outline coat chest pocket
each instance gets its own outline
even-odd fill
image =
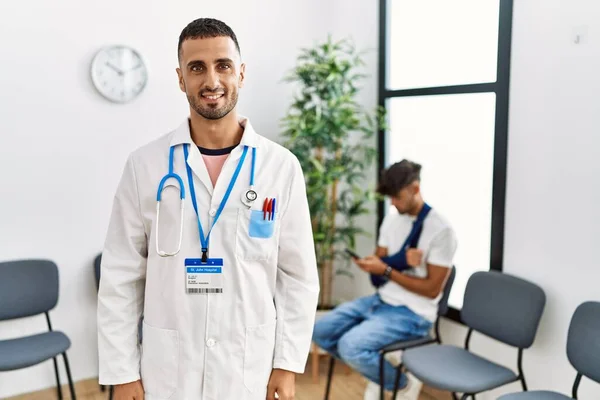
[[[277,214],[271,219],[265,219],[262,211],[256,210],[240,210],[238,216],[237,232],[236,251],[240,258],[248,260],[268,260],[273,254],[277,246],[278,229],[279,223]]]

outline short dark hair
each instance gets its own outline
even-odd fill
[[[420,180],[421,165],[405,159],[392,165],[382,173],[377,189],[378,193],[385,196],[395,196],[398,192],[414,182]]]
[[[178,59],[180,58],[182,45],[185,40],[190,39],[199,39],[221,37],[230,37],[233,41],[239,54],[241,55],[239,44],[236,36],[232,29],[226,24],[220,20],[209,18],[199,18],[189,23],[182,31],[179,38],[178,47]]]

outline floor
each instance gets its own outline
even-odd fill
[[[336,368],[331,390],[330,400],[362,400],[366,381],[359,375],[344,368]],[[311,376],[309,367],[306,373],[297,377],[296,400],[319,400],[323,398],[325,389],[327,365],[327,359],[323,358],[320,362],[319,375],[319,382],[315,384]],[[104,400],[108,399],[108,391],[102,393],[95,379],[83,381],[76,383],[77,400]],[[56,388],[9,398],[4,400],[52,400],[57,399]],[[444,393],[435,393],[430,389],[421,393],[420,400],[445,400],[451,398]],[[65,400],[70,399],[68,386],[64,386],[63,391]]]

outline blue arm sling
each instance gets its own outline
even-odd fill
[[[424,204],[422,209],[413,223],[412,228],[403,245],[397,253],[385,257],[381,257],[381,260],[386,264],[390,266],[394,269],[400,272],[412,268],[407,264],[406,257],[406,251],[410,248],[417,248],[422,231],[423,223],[431,208],[428,204]],[[371,283],[377,288],[389,281],[387,277],[380,275],[376,275],[370,274]]]

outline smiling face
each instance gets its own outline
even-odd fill
[[[209,120],[218,120],[228,115],[237,105],[239,88],[243,87],[245,65],[241,63],[241,58],[234,42],[230,37],[224,36],[207,38],[189,39],[182,42],[179,61],[180,66],[177,70],[180,89],[185,92],[192,110],[202,117]]]

